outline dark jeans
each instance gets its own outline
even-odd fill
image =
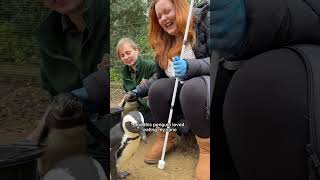
[[[199,77],[196,77],[185,81],[184,80],[183,84],[179,84],[178,88],[174,107],[173,111],[172,122],[176,124],[179,119],[175,118],[182,114],[191,130],[199,137],[204,138],[210,137],[210,121],[206,117],[207,92],[207,88],[206,84],[203,79]],[[167,123],[169,114],[171,101],[174,88],[175,79],[171,78],[164,78],[160,79],[153,83],[149,91],[149,99],[150,107],[154,123]]]

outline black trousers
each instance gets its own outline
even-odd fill
[[[207,86],[204,80],[200,77],[196,77],[185,81],[184,80],[183,84],[179,84],[178,88],[174,107],[173,111],[172,122],[178,122],[176,117],[182,114],[191,130],[199,137],[204,138],[210,138],[210,120],[206,118],[207,94]],[[168,120],[170,108],[174,87],[175,78],[164,78],[158,80],[151,85],[148,96],[149,98],[150,107],[154,123],[162,123],[166,124]]]
[[[230,81],[235,71],[227,70],[220,65],[217,74],[217,76],[213,91],[212,98],[210,113],[211,117],[212,127],[212,149],[212,166],[213,171],[212,175],[214,180],[239,180],[239,177],[234,165],[234,163],[230,153],[228,143],[226,137],[225,129],[223,119],[223,106],[227,89]]]
[[[229,85],[224,102],[223,124],[230,153],[241,179],[248,180],[281,180],[285,179],[296,180],[308,180],[308,169],[307,156],[305,151],[305,147],[308,142],[308,121],[305,116],[307,107],[307,80],[304,65],[296,54],[286,49],[279,49],[270,51],[259,55],[251,59],[235,73]]]

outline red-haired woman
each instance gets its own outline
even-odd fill
[[[195,177],[199,180],[205,180],[210,179],[210,123],[207,112],[207,104],[209,81],[209,71],[210,59],[207,51],[206,38],[206,31],[208,31],[204,20],[206,17],[204,11],[197,9],[193,14],[188,35],[188,40],[184,54],[180,58],[181,49],[183,42],[183,38],[187,20],[189,5],[187,0],[152,0],[149,14],[149,41],[155,52],[156,63],[158,70],[153,79],[149,79],[148,83],[138,86],[132,93],[138,96],[145,96],[148,94],[153,120],[157,123],[167,123],[174,86],[175,76],[183,80],[183,84],[179,84],[172,119],[173,123],[178,121],[177,116],[183,115],[186,123],[195,134],[200,151],[199,160],[197,165]],[[145,156],[144,162],[151,164],[157,163],[161,156],[165,133],[158,131],[156,141],[148,151]],[[170,132],[167,147],[167,151],[173,148],[176,132]],[[208,5],[203,7],[208,9]]]

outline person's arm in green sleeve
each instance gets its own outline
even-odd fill
[[[51,96],[53,96],[57,94],[56,90],[54,89],[48,79],[43,67],[40,68],[40,72],[41,84],[42,88],[49,92]]]

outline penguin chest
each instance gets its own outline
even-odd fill
[[[127,163],[133,156],[134,154],[137,150],[139,146],[141,137],[136,138],[138,139],[130,140],[126,140],[123,145],[123,146],[120,151],[122,151],[121,154],[119,154],[117,161],[118,166],[120,167]]]

